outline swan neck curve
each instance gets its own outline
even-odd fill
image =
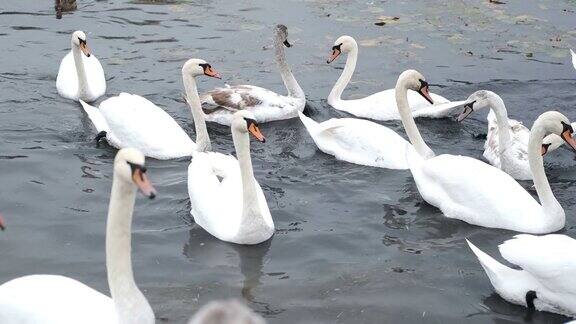
[[[401,78],[399,78],[395,88],[395,96],[397,105],[402,122],[403,125],[409,140],[414,147],[416,151],[422,158],[427,159],[435,156],[434,152],[430,149],[424,141],[416,125],[410,108],[408,102],[407,93],[408,89],[405,81]]]
[[[242,220],[240,226],[239,235],[245,236],[260,218],[261,218],[256,189],[256,181],[253,174],[253,170],[250,153],[250,141],[248,133],[241,133],[232,126],[232,135],[235,148],[240,169],[242,185]]]
[[[298,98],[305,98],[305,94],[293,75],[290,67],[287,62],[283,42],[279,37],[275,37],[274,44],[275,52],[275,56],[276,62],[280,70],[281,76],[284,84],[288,92],[288,96]]]
[[[82,55],[84,55],[76,44],[71,40],[71,45],[72,51],[78,82],[78,97],[83,100],[87,99],[88,91],[87,84],[88,84],[85,70],[84,61]]]
[[[358,47],[356,43],[354,43],[352,49],[348,54],[344,69],[331,91],[328,97],[327,101],[331,105],[337,101],[340,101],[343,92],[350,81],[355,70],[358,54]]]
[[[186,100],[190,108],[194,122],[194,124],[196,135],[196,139],[197,151],[201,152],[210,151],[211,149],[211,143],[207,129],[204,112],[202,111],[200,98],[199,97],[195,78],[189,73],[183,71],[183,81],[186,94]]]
[[[135,200],[136,188],[132,183],[128,183],[115,174],[113,180],[107,223],[106,236],[106,263],[108,282],[112,298],[114,302],[119,323],[154,323],[154,314],[148,302],[134,281],[131,256],[131,232],[132,218]]]
[[[509,148],[511,144],[510,129],[509,122],[507,114],[507,110],[504,103],[502,99],[499,96],[491,99],[491,108],[495,115],[498,128],[499,151],[500,157]]]
[[[556,212],[560,210],[563,214],[563,209],[556,199],[552,191],[545,173],[541,151],[542,141],[546,134],[544,128],[537,124],[532,129],[530,134],[528,148],[528,158],[531,172],[533,176],[534,185],[545,213]]]

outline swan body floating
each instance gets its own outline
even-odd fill
[[[60,96],[76,101],[81,100],[88,102],[94,101],[105,93],[106,89],[106,82],[103,69],[98,59],[90,51],[87,45],[87,39],[85,33],[81,31],[76,31],[72,34],[71,41],[71,51],[62,59],[57,77],[56,84],[57,89]]]
[[[261,123],[278,120],[293,118],[298,116],[298,111],[303,111],[306,103],[305,94],[294,77],[288,64],[285,57],[284,46],[289,47],[291,46],[287,39],[287,27],[283,25],[278,25],[275,29],[274,44],[276,60],[278,66],[285,86],[288,92],[287,96],[281,95],[263,88],[251,85],[247,85],[229,86],[212,90],[201,96],[203,103],[208,104],[205,108],[207,113],[206,118],[207,121],[214,122],[225,125],[230,125],[232,121],[234,112],[241,110],[248,110],[253,113],[257,122]]]
[[[112,297],[107,296],[71,278],[57,275],[33,275],[17,278],[0,285],[0,324],[75,324],[79,323],[90,324],[115,323],[128,324],[155,324],[155,316],[148,302],[134,281],[131,258],[131,223],[137,187],[149,198],[154,198],[155,192],[145,173],[144,156],[135,149],[123,149],[117,153],[114,163],[114,173],[108,215],[106,235],[106,264],[108,280]]]
[[[456,118],[460,122],[466,118],[473,112],[485,108],[491,108],[487,118],[488,122],[487,140],[484,145],[484,151],[483,155],[489,163],[507,173],[517,180],[532,180],[532,175],[528,160],[528,146],[530,130],[520,122],[516,120],[508,118],[506,108],[502,99],[495,92],[484,90],[480,90],[469,96],[464,106],[464,111]],[[543,139],[542,154],[543,155],[556,149],[564,143],[561,137],[554,134],[549,134]],[[576,128],[576,122],[571,125]],[[508,129],[508,132],[501,130]]]
[[[196,117],[197,112],[192,110],[196,129],[197,143],[194,143],[186,133],[171,116],[162,109],[143,97],[126,93],[121,94],[103,101],[98,108],[81,101],[82,105],[98,132],[97,142],[100,138],[104,138],[113,146],[117,148],[135,147],[149,157],[159,159],[169,159],[190,156],[194,150],[209,148],[210,144],[203,116]],[[197,59],[189,59],[182,68],[182,75],[188,103],[199,102],[199,98],[195,80],[195,76],[204,75],[220,78],[219,74],[207,63],[203,60]]]
[[[330,56],[326,63],[330,63],[343,53],[348,54],[345,66],[341,75],[331,91],[327,99],[329,105],[338,110],[347,112],[358,117],[385,121],[390,120],[398,120],[400,117],[396,103],[394,89],[388,89],[361,99],[347,100],[341,99],[342,93],[350,81],[355,69],[358,55],[358,46],[354,38],[349,36],[341,36],[335,42]],[[433,104],[429,102],[417,93],[409,90],[408,95],[408,106],[412,109],[414,117],[441,118],[451,116],[454,112],[456,107],[463,105],[464,101],[451,102],[441,96],[434,94],[430,94]]]
[[[402,121],[406,129],[414,127],[414,131],[407,134],[414,148],[408,147],[407,161],[419,191],[425,201],[441,210],[446,217],[458,219],[474,225],[538,234],[554,232],[563,228],[565,224],[565,212],[553,195],[544,171],[541,153],[543,138],[550,133],[558,135],[576,150],[576,142],[572,137],[573,130],[567,118],[559,112],[550,111],[542,114],[533,125],[528,146],[528,157],[535,187],[541,202],[539,203],[509,175],[501,170],[483,162],[469,157],[444,154],[436,156],[423,140],[415,125],[410,111],[407,107],[407,89],[418,89],[424,79],[418,71],[410,70],[402,73],[396,85],[398,106],[402,115]]]
[[[234,113],[231,125],[232,135],[237,155],[237,159],[229,155],[211,152],[195,152],[188,169],[188,188],[191,204],[191,213],[196,223],[212,235],[223,241],[248,245],[261,243],[269,239],[274,233],[274,224],[263,191],[254,177],[250,153],[250,140],[248,134],[249,132],[259,141],[264,143],[265,139],[260,132],[255,117],[250,111],[242,110]]]
[[[573,277],[576,272],[576,262],[574,256],[576,249],[576,240],[565,235],[555,234],[540,236],[522,234],[504,242],[499,247],[500,253],[508,261],[522,269],[514,269],[502,264],[485,253],[467,240],[470,247],[478,259],[497,293],[507,301],[533,309],[561,314],[567,316],[576,317],[576,282]]]
[[[319,124],[299,111],[299,116],[310,135],[320,150],[341,160],[357,164],[392,169],[408,169],[408,164],[406,160],[406,151],[410,144],[405,139],[389,128],[367,120],[351,118],[334,118]],[[432,102],[428,89],[428,85],[424,80],[422,85],[415,93]],[[414,128],[407,128],[406,132],[412,132]]]

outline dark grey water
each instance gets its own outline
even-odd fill
[[[274,1],[79,1],[79,10],[56,21],[52,1],[3,0],[0,6],[0,208],[8,221],[8,230],[0,235],[0,282],[31,273],[53,273],[74,277],[101,291],[108,293],[104,263],[104,232],[114,150],[106,145],[96,149],[93,140],[95,133],[79,105],[56,95],[55,80],[60,59],[69,51],[70,33],[78,28],[87,32],[91,47],[104,66],[108,80],[108,97],[124,91],[142,95],[166,109],[192,135],[190,110],[180,101],[182,91],[180,69],[186,58],[204,58],[223,74],[225,83],[248,82],[284,92],[270,49],[272,27],[279,22],[287,24],[293,46],[287,56],[308,98],[310,113],[316,121],[346,115],[329,108],[324,99],[341,71],[344,60],[328,66],[324,63],[334,40],[343,33],[355,36],[361,45],[357,72],[345,95],[359,97],[393,86],[397,75],[406,68],[420,69],[434,86],[432,91],[453,99],[465,98],[472,92],[485,87],[503,96],[511,116],[529,125],[543,110],[557,109],[576,120],[576,73],[569,64],[568,47],[576,48],[576,2],[572,0],[513,1],[497,6],[482,0],[416,1],[358,1],[298,0]],[[408,323],[420,321],[435,323],[523,323],[526,309],[510,305],[492,293],[492,287],[463,239],[468,237],[488,253],[497,256],[496,245],[515,234],[507,231],[485,229],[446,219],[436,209],[422,202],[408,171],[383,170],[339,162],[318,151],[298,119],[265,124],[261,129],[269,140],[263,145],[252,143],[255,174],[265,191],[278,231],[270,242],[254,247],[240,247],[219,242],[192,223],[186,185],[188,161],[148,161],[151,178],[160,194],[155,201],[138,198],[134,228],[133,257],[136,278],[155,310],[159,322],[182,323],[202,305],[215,298],[241,298],[272,323]],[[460,124],[450,120],[418,120],[423,136],[437,153],[449,152],[481,157],[483,142],[470,135],[485,132],[485,111]],[[567,213],[566,233],[576,238],[576,164],[573,153],[562,148],[545,158],[552,187]],[[208,125],[217,151],[231,152],[233,148],[227,127]],[[561,323],[568,318],[538,312],[533,323]],[[378,16],[400,16],[395,23],[375,27]],[[216,80],[203,79],[198,87],[205,90],[223,84]],[[402,133],[400,122],[385,123]]]

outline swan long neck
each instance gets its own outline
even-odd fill
[[[120,176],[114,175],[108,215],[106,234],[106,261],[107,275],[111,294],[116,308],[116,312],[120,320],[119,323],[134,323],[134,318],[137,318],[143,314],[153,314],[151,307],[143,294],[138,288],[134,280],[131,256],[131,232],[132,218],[135,200],[136,190],[135,185],[119,178]]]
[[[333,102],[341,100],[342,93],[350,81],[355,70],[358,54],[358,48],[356,44],[354,44],[351,51],[348,53],[347,58],[344,69],[331,91],[327,99],[329,104],[332,104]]]
[[[407,135],[411,143],[422,158],[427,159],[435,156],[434,152],[426,145],[416,125],[410,108],[408,102],[407,93],[408,89],[405,82],[402,78],[399,78],[395,88],[395,97],[400,116]]]
[[[275,52],[275,56],[276,62],[280,70],[281,76],[284,84],[288,92],[288,96],[299,98],[305,98],[304,92],[298,83],[293,75],[290,67],[287,62],[284,48],[283,41],[279,37],[275,37],[274,44]]]
[[[499,151],[500,157],[505,150],[509,148],[511,144],[510,129],[507,113],[507,110],[504,103],[502,99],[498,96],[491,99],[491,108],[495,114],[498,127]]]
[[[562,208],[556,199],[552,191],[545,173],[541,152],[542,140],[546,134],[544,128],[537,124],[532,129],[530,135],[528,147],[528,158],[530,167],[533,177],[534,185],[541,203],[545,211],[545,212],[559,208],[562,209]]]
[[[259,206],[257,198],[256,181],[253,174],[253,170],[250,153],[250,141],[248,133],[241,133],[232,127],[232,135],[236,152],[241,174],[243,205],[242,218],[240,232],[244,233],[253,227],[254,223],[258,221],[260,214]]]
[[[71,45],[75,67],[77,75],[78,83],[78,93],[80,99],[85,99],[88,93],[87,83],[87,78],[83,59],[82,55],[85,55],[81,51],[79,47],[71,40]]]
[[[186,94],[186,99],[191,111],[194,122],[196,137],[197,150],[200,152],[211,151],[211,143],[207,129],[204,112],[202,111],[200,98],[199,97],[195,78],[189,73],[183,70],[183,81]]]

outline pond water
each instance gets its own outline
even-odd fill
[[[142,95],[167,110],[192,136],[194,131],[189,110],[182,102],[181,64],[191,57],[207,59],[223,76],[223,80],[199,79],[200,91],[228,84],[250,83],[285,92],[271,52],[273,25],[286,23],[293,48],[287,49],[288,61],[308,97],[308,113],[317,121],[347,116],[329,107],[325,99],[343,67],[344,58],[328,66],[325,61],[336,38],[344,34],[355,36],[361,46],[357,71],[344,96],[358,98],[394,86],[398,73],[414,67],[427,76],[432,91],[454,100],[463,99],[476,90],[489,89],[502,95],[511,117],[530,125],[541,112],[554,108],[576,120],[576,72],[571,68],[568,47],[576,48],[576,2],[572,0],[512,1],[500,5],[478,0],[416,1],[336,1],[332,0],[240,1],[209,0],[187,1],[79,1],[77,11],[56,19],[52,1],[3,0],[0,4],[0,204],[9,228],[0,235],[0,283],[25,274],[43,273],[68,275],[108,294],[104,261],[104,232],[115,148],[94,145],[95,131],[79,104],[59,97],[54,86],[60,60],[69,51],[70,33],[79,29],[86,31],[93,53],[100,59],[108,80],[107,98],[123,91]],[[278,230],[271,241],[248,248],[219,242],[193,223],[187,191],[187,159],[167,161],[148,160],[149,175],[158,192],[157,200],[137,199],[134,222],[133,258],[136,280],[154,308],[159,323],[181,323],[209,300],[234,297],[242,300],[272,323],[487,323],[524,323],[527,310],[499,299],[463,238],[468,238],[499,260],[497,245],[515,233],[481,228],[445,218],[438,210],[423,202],[409,172],[365,167],[338,161],[319,151],[297,118],[261,125],[268,142],[251,144],[255,175],[264,191]],[[485,110],[460,124],[450,119],[417,121],[425,139],[435,151],[481,157],[484,143],[473,135],[486,132]],[[546,167],[553,191],[566,211],[567,223],[563,233],[576,238],[576,163],[573,152],[561,148],[546,157]],[[216,151],[234,152],[228,127],[208,124]],[[562,323],[569,318],[546,313],[535,313],[532,323]],[[374,25],[382,15],[400,17],[382,26]],[[394,129],[404,135],[400,122],[385,122]],[[522,184],[533,192],[530,181]]]

